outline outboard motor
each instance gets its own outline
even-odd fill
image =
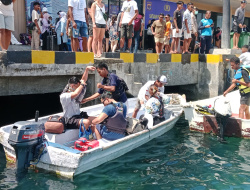
[[[39,157],[41,153],[44,149],[45,144],[44,141],[44,137],[45,131],[44,124],[40,122],[28,121],[19,121],[21,122],[16,122],[12,128],[8,141],[9,144],[14,148],[16,155],[16,163],[17,173],[19,173],[23,171],[29,167],[30,165],[30,161],[35,161]]]
[[[219,129],[219,136],[218,140],[221,142],[225,142],[224,135],[224,131],[228,121],[228,119],[232,114],[230,102],[223,97],[224,98],[219,98],[215,100],[214,105],[214,109],[215,115]]]

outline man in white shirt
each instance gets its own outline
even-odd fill
[[[191,42],[192,39],[191,34],[192,28],[191,13],[194,7],[193,8],[193,3],[188,3],[187,6],[187,8],[183,15],[183,24],[184,38],[184,42],[183,53],[188,53],[189,46]]]
[[[2,49],[2,51],[6,51],[8,48],[10,44],[11,36],[11,31],[14,31],[14,17],[13,4],[15,0],[9,4],[3,4],[0,0],[0,45]]]
[[[243,65],[250,65],[250,57],[249,46],[248,45],[244,45],[243,47],[242,45],[242,53],[239,57],[240,61]]]
[[[75,77],[71,77],[68,82],[68,84],[60,96],[60,100],[63,110],[63,116],[64,116],[66,120],[66,124],[68,129],[75,129],[79,128],[81,120],[83,119],[83,123],[87,130],[90,124],[92,119],[88,117],[87,113],[85,112],[81,112],[80,114],[80,106],[81,100],[84,96],[86,91],[86,82],[88,78],[88,71],[94,71],[95,67],[91,66],[87,66],[87,67],[83,75],[81,80]],[[80,94],[84,95],[79,99]]]
[[[142,87],[141,88],[138,95],[137,103],[134,110],[132,117],[135,118],[136,118],[138,112],[143,105],[143,108],[150,97],[149,90],[150,86],[154,84],[158,89],[159,95],[162,96],[164,95],[164,85],[167,84],[167,80],[166,76],[162,75],[158,77],[156,81],[149,81]]]
[[[73,45],[75,50],[78,50],[79,44],[78,37],[82,37],[82,44],[83,52],[86,52],[87,50],[87,43],[88,31],[88,27],[86,21],[87,16],[86,5],[86,1],[84,0],[68,0],[69,13],[73,26]]]
[[[132,0],[127,0],[123,2],[121,17],[119,25],[121,28],[121,34],[120,47],[122,51],[124,45],[125,39],[125,35],[127,36],[128,42],[128,49],[132,48],[131,47],[132,41],[132,37],[134,21],[136,18],[138,13],[138,9],[136,1]]]
[[[32,22],[34,22],[36,26],[32,32],[31,51],[32,50],[39,50],[40,37],[41,31],[38,23],[39,23],[40,16],[37,11],[40,11],[42,15],[40,4],[39,2],[35,2],[34,5],[34,10],[32,12]]]

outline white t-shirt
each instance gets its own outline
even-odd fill
[[[121,11],[124,12],[123,18],[122,20],[122,24],[126,24],[129,23],[134,16],[135,15],[135,11],[138,10],[137,4],[136,1],[132,0],[128,1],[124,1],[123,4]],[[132,23],[134,26],[134,21]]]
[[[5,16],[14,16],[13,5],[13,3],[10,3],[12,4],[5,6],[0,0],[0,14],[3,14]]]
[[[245,65],[250,65],[250,52],[244,52],[246,53],[242,53],[239,57],[240,61],[242,61],[242,64]]]
[[[95,2],[96,7],[95,12],[95,22],[99,24],[105,24],[106,26],[106,21],[104,20],[103,13],[105,13],[105,5],[102,7],[98,7],[100,6],[96,3]]]
[[[40,19],[40,16],[36,10],[33,10],[32,13],[32,21],[33,23],[36,19],[40,28],[40,21],[39,23]],[[34,28],[37,29],[37,27]]]
[[[68,5],[69,7],[73,7],[73,14],[74,20],[83,21],[81,22],[86,22],[85,14],[86,2],[85,0],[68,0]]]
[[[69,118],[70,118],[74,115],[80,115],[80,108],[79,103],[76,103],[75,99],[71,99],[71,93],[64,93],[60,95],[60,101],[63,109],[63,113],[64,117]]]
[[[150,97],[149,91],[148,91],[150,86],[156,82],[154,81],[149,81],[142,87],[141,88],[138,94],[138,99],[145,102],[148,101],[145,99],[145,95],[146,95]],[[164,86],[162,87],[158,87],[158,89],[161,94],[162,97],[164,93]]]

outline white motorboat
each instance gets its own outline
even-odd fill
[[[222,98],[222,96],[218,96],[216,97],[187,103],[184,107],[185,117],[189,122],[189,124],[190,130],[205,133],[212,133],[216,135],[219,135],[218,124],[214,115],[209,115],[197,113],[196,108],[197,105],[201,106],[199,107],[204,107],[209,105],[214,106],[215,99]],[[244,119],[239,119],[240,95],[238,90],[227,94],[226,98],[230,103],[232,112],[232,116],[229,118],[224,131],[225,136],[231,137],[232,136],[237,137],[250,138],[250,120]]]
[[[60,175],[71,178],[74,176],[96,167],[102,164],[119,157],[157,137],[162,135],[172,129],[180,117],[183,112],[182,104],[187,102],[182,96],[175,94],[169,94],[173,101],[170,101],[170,104],[165,107],[167,110],[166,120],[155,126],[148,124],[148,129],[142,131],[137,133],[126,136],[124,138],[113,141],[109,141],[104,139],[100,139],[98,147],[85,151],[80,151],[73,148],[74,143],[79,137],[79,130],[66,130],[66,132],[61,134],[53,134],[45,133],[45,137],[47,141],[47,145],[37,162],[31,162],[31,165],[35,165],[37,168],[41,168],[50,171],[55,172]],[[7,142],[15,124],[11,124],[0,128],[0,142],[3,146],[6,155],[6,159],[9,161],[16,162],[16,154],[14,148]],[[81,110],[87,112],[91,116],[96,116],[101,113],[104,105],[100,104],[83,108]],[[129,108],[128,111],[128,115],[132,115],[136,102],[136,97],[128,101]],[[38,124],[46,122],[49,116],[39,118]],[[138,113],[138,117],[145,112],[141,109]],[[34,122],[34,119],[27,122]],[[62,115],[62,113],[58,113],[57,115]]]

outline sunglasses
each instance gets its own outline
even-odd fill
[[[104,106],[104,103],[106,99],[101,102]]]
[[[165,18],[163,17],[158,17],[161,18]]]

